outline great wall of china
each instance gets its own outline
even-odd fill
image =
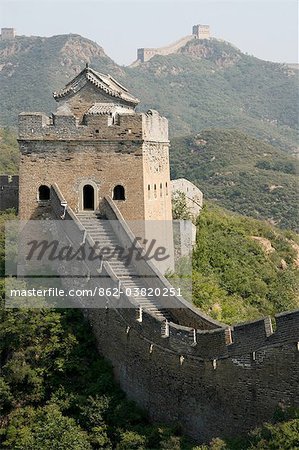
[[[186,36],[171,44],[164,47],[156,48],[139,48],[137,51],[137,60],[132,64],[133,66],[142,63],[149,61],[152,58],[157,55],[161,55],[164,56],[169,55],[175,53],[189,42],[195,39],[210,39],[210,29],[209,25],[194,25],[192,31],[192,35]]]
[[[278,406],[299,407],[299,310],[278,314],[272,320],[268,317],[252,322],[230,326],[220,323],[205,315],[181,297],[175,296],[161,304],[162,298],[131,298],[121,293],[118,299],[105,298],[105,307],[98,305],[96,299],[87,305],[83,297],[76,300],[89,319],[97,342],[99,352],[112,363],[117,380],[130,399],[146,410],[153,421],[177,424],[183,432],[203,442],[217,436],[237,436],[272,418]],[[51,211],[51,217],[69,223],[76,232],[75,239],[70,235],[65,236],[66,241],[82,242],[91,247],[97,239],[106,244],[118,242],[126,249],[133,244],[134,236],[127,223],[132,219],[147,220],[151,218],[166,220],[171,212],[167,121],[154,110],[146,114],[134,112],[138,101],[111,77],[100,74],[87,67],[59,93],[54,95],[59,104],[57,112],[50,119],[40,113],[24,113],[20,115],[19,141],[21,154],[20,181],[20,217],[24,220],[42,217],[47,211]],[[141,283],[142,287],[154,286],[162,289],[171,287],[168,281],[151,262],[142,260],[134,261],[126,271],[119,261],[103,261],[100,265],[87,261],[73,268],[74,273],[98,273],[108,284],[117,287]],[[99,222],[97,213],[111,225],[109,230]],[[88,277],[89,286],[93,286],[98,280]],[[142,256],[144,249],[137,245],[138,254]]]

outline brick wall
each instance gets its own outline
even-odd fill
[[[11,176],[5,175],[0,175],[0,210],[3,211],[7,209],[13,208],[18,209],[19,185],[19,177],[15,175]]]
[[[150,111],[146,114],[138,114],[133,112],[128,114],[118,114],[115,123],[111,126],[108,115],[84,115],[84,124],[79,124],[77,118],[71,114],[56,114],[49,118],[41,113],[22,113],[19,117],[19,132],[21,156],[20,171],[20,215],[22,219],[33,218],[39,205],[38,198],[39,186],[57,184],[71,207],[76,212],[82,210],[82,192],[84,184],[91,183],[96,191],[96,209],[100,209],[101,200],[106,196],[112,196],[113,188],[119,184],[125,187],[126,199],[117,201],[119,209],[127,220],[142,220],[146,218],[158,220],[167,218],[171,221],[171,203],[168,152],[168,122],[155,111]],[[157,196],[149,199],[148,192],[149,184],[152,190],[156,184]],[[159,165],[158,170],[153,170],[154,160]]]
[[[138,145],[110,142],[87,143],[44,141],[29,142],[23,141],[21,145],[22,154],[20,168],[20,219],[29,219],[34,217],[39,205],[37,196],[40,184],[50,186],[56,182],[73,211],[78,212],[82,207],[82,195],[83,185],[92,182],[95,186],[98,201],[95,209],[100,209],[100,202],[107,195],[112,196],[113,189],[118,183],[125,187],[127,200],[118,202],[120,210],[128,220],[136,220],[142,218],[144,214],[144,206],[143,197],[141,193],[143,188],[142,161],[142,147]]]
[[[178,423],[184,432],[200,441],[208,441],[217,436],[237,436],[271,419],[278,405],[283,403],[287,406],[299,407],[299,353],[297,345],[299,338],[299,312],[283,315],[278,321],[278,330],[267,338],[265,328],[262,340],[260,335],[254,338],[256,332],[260,325],[252,324],[245,325],[249,338],[243,333],[240,341],[240,331],[237,326],[231,333],[233,344],[227,345],[228,341],[227,331],[222,329],[205,332],[198,332],[195,345],[189,331],[173,326],[168,338],[161,337],[160,324],[150,316],[144,313],[142,323],[133,322],[131,310],[116,311],[89,310],[89,315],[98,344],[99,351],[112,362],[116,377],[127,394],[148,412],[153,421],[162,421],[172,424]]]

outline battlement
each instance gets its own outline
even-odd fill
[[[128,112],[112,114],[85,114],[82,124],[74,115],[70,114],[57,113],[49,117],[42,113],[21,113],[19,116],[19,139],[32,141],[37,140],[87,140],[142,141],[168,142],[168,122],[166,118],[160,116],[156,111],[150,110],[147,114],[142,113]]]
[[[141,61],[142,62],[147,62],[153,57],[157,55],[165,56],[176,53],[179,49],[186,45],[189,41],[193,40],[195,37],[194,35],[190,35],[182,38],[179,40],[170,45],[164,47],[156,48],[139,48],[137,51],[137,60]]]
[[[161,141],[168,142],[169,137],[168,136],[168,120],[164,117],[160,116],[158,112],[154,110],[149,110],[146,114],[142,114],[142,120],[143,136],[144,140],[149,141],[157,141],[157,142]]]
[[[190,356],[204,360],[215,360],[226,358],[234,358],[244,354],[250,359],[252,355],[261,350],[265,351],[280,344],[288,343],[296,347],[299,340],[299,310],[277,314],[274,319],[267,317],[257,320],[229,326],[220,323],[207,316],[180,297],[171,297],[163,303],[163,308],[168,308],[170,313],[175,319],[176,323],[169,321],[164,321],[145,309],[137,308],[130,298],[125,297],[124,301],[125,309],[118,311],[122,317],[126,328],[138,331],[144,338],[165,349],[186,357]],[[108,198],[105,201],[105,214],[124,248],[131,247],[134,236],[120,214],[116,206],[112,200]],[[163,277],[150,261],[144,261],[138,258],[138,263],[135,267],[138,274],[145,280],[150,277],[152,286],[163,288],[169,286],[169,282]],[[141,254],[143,249],[137,244]],[[116,284],[122,281],[116,278]],[[192,322],[192,326],[185,325]]]
[[[199,330],[170,322],[166,323],[151,315],[151,313],[145,310],[140,314],[140,310],[137,311],[129,307],[123,314],[123,318],[132,331],[136,327],[142,334],[144,338],[149,339],[155,344],[163,347],[185,357],[191,356],[203,360],[220,360],[224,358],[234,358],[240,356],[246,356],[250,359],[253,355],[259,351],[266,351],[274,347],[288,343],[295,349],[299,340],[299,310],[283,313],[276,316],[277,324],[277,329],[273,332],[271,326],[271,319],[268,317],[252,322],[245,323],[229,327],[229,326],[203,330]]]
[[[0,187],[3,188],[4,186],[17,187],[19,186],[19,176],[17,175],[0,175]]]

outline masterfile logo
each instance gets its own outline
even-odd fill
[[[109,307],[124,308],[135,308],[146,304],[160,308],[175,308],[177,297],[185,297],[191,301],[192,275],[191,255],[192,251],[192,233],[187,240],[188,230],[192,232],[192,224],[187,221],[174,221],[169,224],[151,223],[151,225],[141,222],[128,224],[136,230],[143,230],[131,240],[122,231],[117,222],[105,220],[103,226],[106,231],[101,234],[84,233],[71,221],[51,220],[27,221],[11,221],[6,226],[6,307],[68,307],[105,308]],[[166,230],[171,230],[173,234],[168,234]]]

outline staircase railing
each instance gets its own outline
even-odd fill
[[[135,247],[141,258],[138,259],[138,264],[134,264],[134,258],[132,261],[135,269],[146,283],[148,281],[150,287],[157,287],[161,289],[173,289],[172,285],[150,260],[141,257],[146,253],[144,249],[136,240],[135,236],[127,224],[118,208],[110,197],[105,197],[102,206],[103,211],[105,215],[110,221],[111,226],[121,242],[122,246],[125,248]],[[168,306],[171,313],[178,322],[198,329],[205,329],[226,328],[227,326],[198,311],[193,305],[188,302],[182,297],[175,296],[165,297],[165,305]]]
[[[121,280],[119,279],[109,263],[103,259],[92,238],[78,219],[76,215],[68,205],[57,184],[53,184],[51,188],[51,202],[54,212],[58,218],[65,220],[67,224],[66,228],[68,240],[74,244],[74,248],[78,247],[78,242],[88,248],[92,248],[98,257],[99,265],[87,258],[83,261],[80,262],[87,273],[96,278],[95,279],[101,282],[101,286],[105,289],[109,288],[119,293],[123,292],[120,299],[120,295],[113,296],[110,302],[110,306],[124,307],[127,308],[138,308],[138,304],[134,299],[127,296],[121,286]],[[85,302],[84,307],[90,306],[94,307],[99,306],[94,304],[87,306]]]

